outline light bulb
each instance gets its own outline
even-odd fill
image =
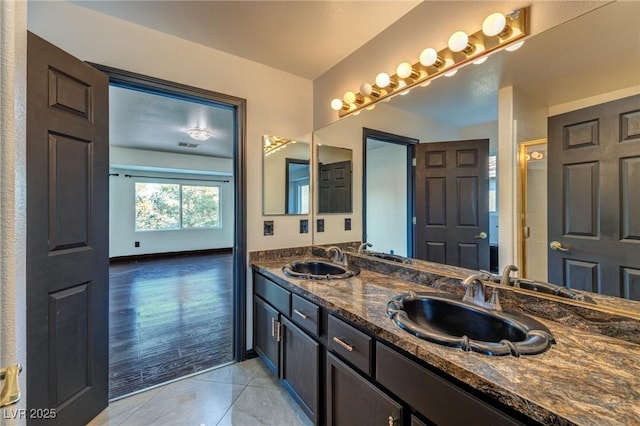
[[[506,47],[505,50],[511,52],[518,50],[525,42],[525,40],[522,40]]]
[[[372,94],[373,88],[371,84],[365,82],[360,85],[360,93],[366,96],[368,96]]]
[[[445,78],[446,77],[450,77],[454,76],[457,72],[459,70],[455,69],[450,71],[446,73],[444,73]]]
[[[473,64],[479,65],[485,63],[488,58],[488,56],[484,56],[480,58],[474,61],[473,60]]]
[[[416,73],[413,69],[411,64],[407,62],[402,62],[404,63],[399,64],[396,70],[398,77],[405,79],[411,76]]]
[[[331,101],[331,108],[336,111],[338,111],[342,109],[344,105],[343,101],[341,99],[337,98],[336,98]]]
[[[491,13],[483,22],[482,27],[482,31],[485,35],[490,36],[495,36],[501,33],[505,29],[506,25],[506,17],[501,13]]]
[[[367,110],[371,110],[375,109],[375,106],[377,105],[373,104],[366,108]]]
[[[466,33],[462,31],[458,31],[453,33],[450,37],[448,41],[448,46],[451,51],[456,52],[460,52],[466,49],[469,43],[468,37]]]
[[[386,87],[390,84],[391,80],[389,75],[385,73],[379,73],[376,77],[375,81],[377,86],[381,88],[385,88]]]
[[[346,91],[343,97],[343,101],[347,103],[348,104],[352,104],[356,101],[356,97],[355,93],[351,91]]]
[[[431,84],[431,80],[428,80],[426,81],[421,84],[420,83],[420,87],[426,87],[430,85]]]
[[[380,96],[380,92],[370,84],[365,82],[361,84],[360,89],[360,93],[365,96],[379,97]]]
[[[434,65],[439,67],[438,62],[442,63],[442,59],[438,57],[438,54],[436,50],[432,48],[425,48],[421,53],[419,59],[421,64],[425,66],[430,66]]]

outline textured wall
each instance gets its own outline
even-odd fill
[[[26,222],[24,214],[26,203],[25,199],[26,135],[26,3],[1,1],[0,6],[0,131],[1,138],[0,149],[0,345],[0,367],[16,363],[26,364],[26,347],[25,284]],[[20,379],[20,384],[23,391],[23,399],[18,405],[10,408],[26,408],[26,375],[24,371]],[[15,420],[2,418],[0,423],[10,425],[22,423]]]

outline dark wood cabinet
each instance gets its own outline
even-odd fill
[[[427,424],[449,425],[468,424],[516,425],[523,424],[499,407],[498,403],[478,398],[468,390],[432,370],[425,362],[408,358],[395,348],[382,343],[370,332],[346,321],[343,317],[327,311],[301,296],[296,294],[254,271],[254,349],[276,375],[287,390],[315,424],[338,425],[360,425],[423,426]]]
[[[266,365],[272,370],[275,375],[279,377],[280,371],[280,352],[279,337],[281,332],[279,312],[272,307],[260,298],[256,296],[254,299],[254,348],[260,357],[264,360]]]
[[[309,417],[316,425],[319,421],[320,391],[320,361],[322,353],[322,346],[286,318],[282,318],[281,359],[281,376],[282,382]]]
[[[326,384],[327,398],[326,422],[328,426],[355,425],[381,425],[400,426],[402,422],[403,410],[402,405],[388,396],[332,354],[327,353],[327,380]]]

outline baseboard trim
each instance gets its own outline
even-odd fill
[[[245,356],[244,359],[246,360],[250,359],[255,358],[259,355],[257,353],[254,349],[250,349],[245,352]]]
[[[159,253],[144,254],[136,255],[120,256],[110,257],[110,263],[123,262],[127,262],[151,259],[170,258],[185,256],[216,254],[229,254],[233,252],[233,248],[218,248],[214,249],[195,250],[187,251],[183,251]]]

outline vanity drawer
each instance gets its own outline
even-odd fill
[[[254,273],[254,292],[274,307],[280,312],[288,316],[291,314],[291,293],[258,273]]]
[[[320,307],[309,301],[293,293],[292,298],[292,307],[291,318],[293,322],[308,332],[317,337],[320,335]]]
[[[343,358],[368,375],[371,375],[371,356],[373,349],[373,339],[369,336],[350,325],[330,315],[328,323],[328,341],[329,349],[343,357]]]
[[[501,411],[402,355],[394,350],[382,344],[376,343],[376,381],[393,393],[431,421],[441,426],[468,424],[483,424],[499,426],[509,426],[522,424]]]

